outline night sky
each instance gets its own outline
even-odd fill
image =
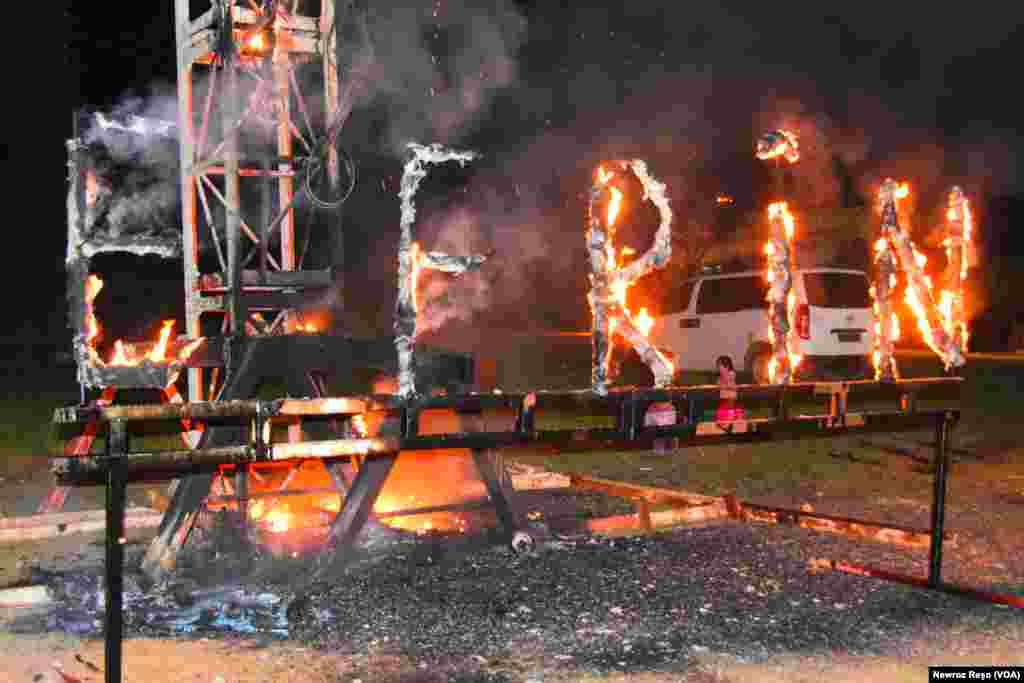
[[[486,228],[485,242],[507,256],[483,290],[468,291],[478,311],[493,303],[536,305],[536,278],[575,281],[586,276],[567,253],[583,252],[581,193],[589,170],[603,157],[638,156],[648,159],[654,172],[667,181],[679,219],[701,219],[717,188],[735,196],[741,208],[755,208],[763,196],[763,175],[751,157],[755,138],[765,130],[784,125],[800,130],[808,155],[799,172],[817,187],[815,202],[825,206],[848,202],[850,191],[864,195],[885,175],[907,177],[925,198],[937,198],[956,181],[977,198],[985,251],[994,261],[989,316],[1004,321],[1024,310],[1007,296],[1024,246],[1008,222],[1022,218],[1022,112],[1013,93],[1024,7],[976,1],[947,11],[891,2],[793,4],[636,2],[614,6],[504,1],[375,3],[368,1],[373,52],[357,55],[364,88],[344,137],[361,169],[360,196],[346,210],[348,280],[382,293],[372,305],[390,317],[389,282],[374,264],[393,261],[401,146],[406,140],[441,141],[475,148],[485,154],[468,186],[480,199],[471,211]],[[173,1],[148,3],[70,3],[63,16],[38,17],[56,29],[37,38],[51,53],[13,65],[13,104],[6,107],[5,171],[19,220],[8,213],[7,234],[23,241],[6,277],[17,293],[4,335],[63,336],[64,168],[63,140],[70,136],[71,111],[78,107],[111,109],[129,102],[158,112],[174,89]],[[473,246],[481,240],[452,234],[452,225],[431,226],[427,218],[422,229],[429,238]],[[564,321],[540,305],[544,324],[576,324],[579,314]],[[834,173],[838,163],[849,190]]]

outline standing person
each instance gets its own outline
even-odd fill
[[[718,384],[721,386],[719,406],[717,416],[718,421],[730,421],[738,418],[739,412],[737,407],[736,374],[732,360],[729,356],[723,355],[718,357],[716,364],[719,374]]]

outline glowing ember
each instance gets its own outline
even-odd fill
[[[352,416],[350,424],[355,435],[360,438],[367,438],[369,431],[363,414],[357,414]]]
[[[716,196],[716,203],[719,205],[730,205],[734,203],[734,199],[730,196],[724,194],[720,194]]]
[[[590,224],[587,237],[591,266],[591,290],[587,295],[593,316],[592,336],[594,347],[592,386],[595,392],[606,395],[614,333],[622,335],[653,371],[656,386],[666,386],[674,375],[674,367],[667,357],[646,340],[654,321],[645,309],[635,318],[627,307],[627,290],[636,281],[653,270],[664,266],[671,254],[671,212],[663,184],[649,176],[643,160],[616,163],[623,171],[632,170],[643,186],[645,195],[658,208],[661,219],[655,238],[655,244],[639,258],[632,261],[628,266],[621,263],[622,257],[635,254],[634,250],[626,246],[617,253],[614,243],[615,225],[623,207],[623,191],[610,184],[616,175],[602,166],[597,169],[591,193]],[[594,212],[595,203],[604,196],[609,197],[603,221]]]
[[[789,131],[783,130],[774,130],[765,134],[758,140],[756,156],[759,160],[783,159],[789,163],[794,163],[800,159],[798,143],[796,135]]]
[[[254,52],[262,52],[266,46],[266,42],[262,32],[254,32],[247,37],[246,44],[248,49]]]
[[[262,523],[271,533],[283,533],[288,531],[291,526],[292,517],[287,505],[280,505],[273,508],[264,515],[262,519]]]
[[[386,494],[381,493],[374,507],[375,513],[386,516],[382,518],[383,523],[394,528],[410,531],[421,535],[433,532],[451,532],[466,533],[469,524],[463,514],[452,512],[432,512],[404,516],[400,515],[388,515],[390,513],[429,507],[427,499],[413,494],[402,495]]]
[[[336,513],[340,511],[342,502],[342,497],[339,495],[329,495],[325,496],[320,496],[316,502],[316,507],[324,511]]]

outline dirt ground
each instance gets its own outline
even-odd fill
[[[124,683],[265,683],[411,682],[429,683],[453,680],[510,680],[519,681],[637,683],[737,683],[754,680],[770,683],[810,683],[825,680],[843,683],[915,683],[926,679],[928,665],[1024,665],[1024,624],[1005,633],[973,634],[968,638],[923,634],[902,654],[883,657],[856,657],[839,654],[832,657],[777,657],[759,664],[740,663],[710,656],[700,657],[687,675],[566,673],[547,671],[543,662],[516,661],[417,661],[389,656],[339,656],[285,643],[269,644],[255,640],[168,640],[132,639],[124,642]],[[0,681],[102,682],[103,641],[81,640],[69,636],[15,637],[0,634]]]
[[[480,657],[429,661],[370,653],[353,656],[313,650],[296,642],[243,639],[130,639],[124,643],[124,680],[128,682],[202,681],[224,683],[250,681],[356,682],[515,681],[524,683],[557,682],[738,683],[749,680],[789,682],[834,681],[884,683],[907,683],[925,680],[928,665],[1024,665],[1024,617],[1009,626],[987,632],[965,628],[924,628],[905,643],[882,656],[854,656],[838,651],[827,657],[776,656],[758,663],[736,661],[706,652],[695,652],[687,674],[601,674],[584,671],[569,672],[551,662],[526,659],[489,661]],[[955,485],[951,486],[950,514],[959,537],[955,552],[958,559],[947,571],[947,580],[1020,589],[1024,569],[1019,561],[1024,519],[1020,502],[1024,500],[1024,472],[1020,458],[969,458],[955,466]],[[2,626],[13,610],[0,614],[0,683],[26,681],[71,683],[103,680],[103,641],[58,633],[31,636],[12,634]],[[31,544],[0,545],[0,577],[8,586],[23,577],[27,567],[51,561],[73,561],[77,554],[99,552],[99,535],[84,535]],[[903,468],[886,468],[888,475],[904,476],[909,484],[901,499],[917,522],[927,520],[928,473],[914,471],[908,462]],[[819,511],[871,517],[872,507],[886,500],[837,496],[817,501]],[[22,507],[28,490],[33,496],[46,488],[45,483],[10,478],[0,482],[0,498],[8,509]],[[147,501],[146,491],[138,488],[130,498],[140,505]],[[79,502],[84,507],[96,507],[96,491]],[[134,532],[130,541],[146,541],[147,532]]]

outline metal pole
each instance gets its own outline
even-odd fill
[[[225,87],[222,97],[222,117],[224,133],[224,167],[227,258],[228,314],[230,321],[230,336],[239,336],[244,334],[245,315],[241,282],[241,232],[238,130],[238,57],[234,41],[230,39],[230,54],[224,55]],[[229,3],[228,9],[230,18],[233,3]]]
[[[197,217],[196,182],[192,167],[195,162],[193,114],[193,87],[192,78],[190,1],[186,0],[175,0],[175,20],[180,171],[183,267],[186,335],[193,339],[199,338],[201,334],[198,281],[199,271],[199,246]],[[188,373],[188,397],[190,401],[203,400],[203,371],[199,368],[189,368]],[[210,231],[216,230],[211,224]]]
[[[127,423],[121,419],[110,422],[110,432],[108,438],[108,455],[114,459],[107,473],[106,488],[105,609],[105,683],[120,683],[122,666],[123,611],[124,515],[126,490],[124,469],[121,459],[128,450],[128,438]]]
[[[934,457],[935,469],[933,498],[931,514],[931,535],[928,584],[933,588],[941,587],[942,546],[944,529],[944,512],[949,453],[948,442],[951,419],[950,413],[943,413],[937,417],[935,432],[935,452]]]

